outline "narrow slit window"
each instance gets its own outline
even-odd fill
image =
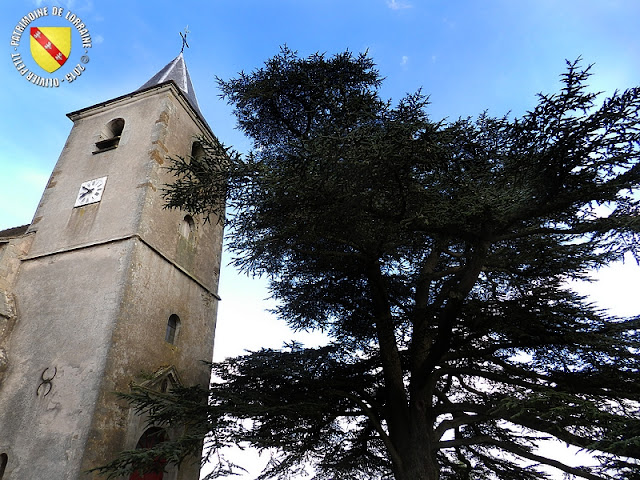
[[[191,150],[191,159],[194,160],[200,161],[201,160],[205,157],[206,153],[202,145],[199,141],[195,141],[197,142],[193,142]]]
[[[190,238],[195,229],[195,221],[191,215],[185,215],[181,223],[179,231],[182,236],[186,238]]]
[[[169,318],[167,325],[165,339],[166,343],[175,344],[176,339],[179,328],[180,322],[178,315],[172,314]]]
[[[0,453],[0,480],[5,477],[4,476],[5,471],[8,461],[8,456],[6,453],[2,453],[1,455]]]

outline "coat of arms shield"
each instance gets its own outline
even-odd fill
[[[71,50],[71,27],[31,27],[30,32],[30,47],[32,56],[36,63],[43,69],[49,73],[53,72],[60,68],[66,62]]]

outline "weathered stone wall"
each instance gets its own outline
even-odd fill
[[[0,448],[9,454],[8,468],[9,478],[81,478],[80,464],[104,371],[116,314],[120,304],[129,262],[126,242],[118,242],[23,261],[14,292],[18,301],[17,318],[9,347],[10,363],[0,397],[0,432]]]
[[[21,260],[27,253],[33,239],[33,235],[21,235],[20,237],[0,240],[0,390],[1,392],[5,374],[9,364],[9,356],[7,350],[11,332],[16,321],[16,312],[15,297],[13,293],[13,289],[16,277],[19,270]]]
[[[131,383],[141,383],[146,376],[169,366],[174,367],[182,383],[188,385],[209,383],[209,369],[201,362],[211,359],[217,301],[210,293],[159,255],[143,242],[137,240],[129,270],[122,305],[112,339],[112,346],[107,359],[107,364],[84,462],[86,468],[106,463],[122,448],[134,448],[141,432],[125,405],[114,401],[113,391],[129,391]],[[164,341],[168,318],[172,313],[180,317],[180,326],[174,345]],[[198,458],[195,465],[183,465],[179,478],[197,478]]]

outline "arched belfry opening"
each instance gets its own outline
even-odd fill
[[[95,144],[97,149],[94,153],[100,153],[100,152],[116,148],[119,144],[120,140],[125,124],[125,120],[122,118],[116,118],[106,124],[100,133],[99,139]]]

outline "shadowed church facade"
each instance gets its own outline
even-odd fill
[[[112,459],[120,451],[146,445],[150,434],[143,420],[113,394],[137,384],[164,391],[174,384],[208,384],[210,371],[201,361],[211,359],[216,319],[223,228],[214,220],[206,224],[180,211],[163,209],[162,188],[173,178],[166,168],[169,156],[188,156],[198,149],[198,137],[214,135],[201,114],[182,53],[137,91],[67,114],[74,124],[48,183],[31,224],[0,232],[0,480],[99,478],[85,472]],[[152,478],[168,480],[198,479],[199,458],[189,464]]]

